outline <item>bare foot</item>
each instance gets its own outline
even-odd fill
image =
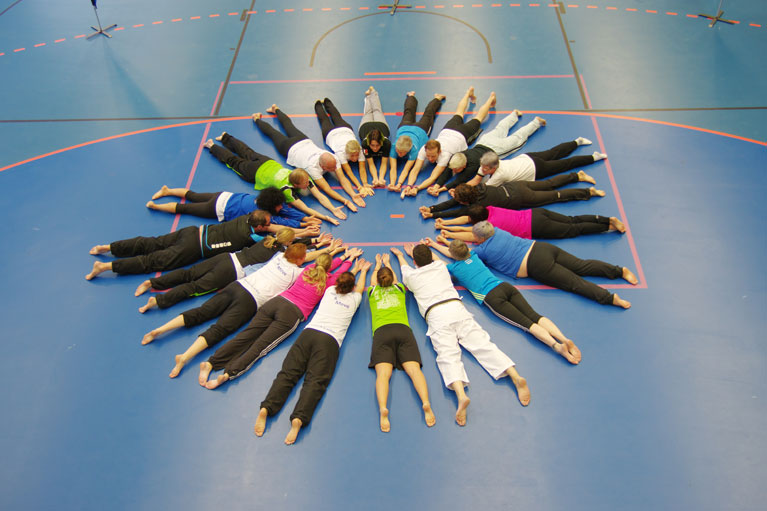
[[[552,347],[554,351],[562,356],[569,362],[573,364],[578,364],[578,362],[568,349],[567,345],[562,343],[555,343]]]
[[[151,200],[146,203],[146,207],[153,210],[157,210],[158,209],[156,204]]]
[[[139,296],[151,288],[151,284],[150,280],[145,280],[137,287],[134,296]]]
[[[380,410],[380,428],[382,432],[390,432],[390,422],[388,417],[389,413],[388,409],[384,408],[384,409]]]
[[[530,399],[530,392],[525,378],[520,377],[516,380],[511,380],[516,388],[518,396],[520,403],[524,406],[528,406]]]
[[[440,100],[440,101],[444,101],[446,98],[447,97],[443,94],[434,94],[434,98]]]
[[[638,284],[638,280],[636,276],[626,267],[624,267],[622,271],[622,278],[631,284],[634,285]]]
[[[365,92],[365,96],[367,96],[371,94],[371,93],[375,91],[376,90],[372,87],[374,86],[370,86]]]
[[[203,146],[209,149],[213,147],[214,143],[215,142],[211,139],[209,139],[204,142]]]
[[[298,418],[294,418],[291,422],[291,428],[287,435],[285,439],[285,445],[291,445],[295,443],[297,436],[302,425],[302,421]]]
[[[564,343],[570,353],[578,364],[582,360],[582,356],[581,352],[578,348],[570,339],[564,341]]]
[[[591,197],[592,196],[598,196],[602,197],[606,195],[605,191],[596,189],[595,187],[592,187],[589,189]]]
[[[473,86],[471,86],[466,90],[466,95],[468,98],[472,103],[476,102],[475,90]]]
[[[579,182],[588,182],[592,184],[596,184],[596,182],[594,178],[586,173],[582,170],[581,170],[577,172]]]
[[[467,408],[470,403],[470,398],[465,395],[463,399],[459,399],[458,406],[455,416],[456,423],[460,426],[465,426],[467,422]]]
[[[252,119],[254,122],[261,119],[262,118],[262,114],[260,112],[258,113],[253,113],[252,115]]]
[[[410,91],[405,94],[408,96],[413,96],[415,95],[415,91]]]
[[[518,116],[516,117],[521,117],[523,114],[520,110],[516,109],[512,111]],[[535,118],[539,119],[538,117]]]
[[[184,366],[185,366],[186,362],[183,358],[183,355],[179,354],[175,356],[175,366],[169,374],[169,378],[174,378],[178,376]]]
[[[424,412],[424,418],[427,426],[430,427],[434,426],[436,422],[435,416],[431,408],[430,403],[425,403],[427,404],[423,404],[422,408]]]
[[[546,126],[546,120],[540,117],[537,117],[534,119],[538,120],[539,123],[541,127]]]
[[[214,138],[218,141],[222,141],[224,137],[227,133],[228,132],[224,131],[218,136]]]
[[[212,365],[207,361],[205,361],[200,364],[200,370],[198,378],[198,382],[201,386],[205,386],[208,381],[208,378],[212,370]]]
[[[151,343],[155,338],[157,334],[156,334],[154,330],[153,330],[143,336],[141,343],[143,345],[145,345]]]
[[[205,386],[207,389],[212,390],[218,387],[224,383],[229,380],[229,376],[227,373],[223,373],[216,378],[216,380],[211,380],[206,383]]]
[[[260,437],[264,434],[268,413],[265,408],[261,408],[257,417],[254,427],[254,432],[256,436]]]
[[[490,104],[490,108],[494,108],[496,106],[497,98],[495,93],[494,91],[490,93],[491,102]]]
[[[266,109],[266,112],[269,113],[274,114],[279,109],[277,105],[276,104],[272,104],[272,106]]]
[[[141,314],[145,313],[146,311],[151,309],[157,307],[157,302],[155,297],[150,297],[145,305],[141,307],[138,309]]]
[[[621,299],[616,292],[613,296],[613,305],[621,307],[625,309],[629,309],[631,307],[631,303],[628,301]]]
[[[84,277],[87,281],[92,279],[101,273],[110,269],[112,264],[96,261],[93,265],[92,271]]]
[[[92,255],[98,255],[106,253],[110,251],[110,245],[97,245],[93,247],[92,247],[89,252]]]
[[[617,230],[621,233],[625,233],[625,225],[616,217],[610,217],[609,222],[610,220],[610,226],[613,230]]]
[[[163,185],[161,189],[155,193],[152,197],[152,201],[169,195],[169,189],[167,185]]]

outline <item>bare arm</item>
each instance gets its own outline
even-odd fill
[[[419,191],[427,188],[434,183],[446,168],[445,166],[436,166],[429,177],[420,184],[419,184],[417,188]]]
[[[355,212],[357,211],[355,204],[362,207],[366,206],[360,195],[353,190],[351,182],[346,178],[341,168],[335,169],[335,174],[343,190],[351,197],[353,202],[343,199],[339,194],[338,196],[345,204],[351,211]],[[351,169],[347,163],[347,165],[351,174]],[[329,184],[328,187],[330,189]]]
[[[315,198],[327,209],[338,218],[343,219],[347,218],[346,214],[342,211],[342,206],[334,206],[328,197],[317,188],[327,189],[330,193],[329,194],[344,204],[349,201],[343,198],[336,192],[332,190],[327,182],[323,177],[315,181],[316,186],[310,188],[310,191]]]
[[[371,266],[370,262],[360,258],[357,262],[357,266],[360,276],[355,286],[354,292],[361,294],[364,292],[367,273]]]
[[[471,186],[476,186],[481,183],[482,177],[484,177],[477,174],[471,179],[465,183]]]
[[[311,208],[307,205],[300,199],[296,199],[289,205],[303,212],[312,217],[327,221],[337,226],[339,223],[338,221]]]
[[[408,185],[412,186],[415,185],[416,180],[419,173],[424,164],[424,160],[420,159],[416,159],[409,174],[408,179]],[[406,166],[407,169],[407,163]]]
[[[448,247],[440,243],[436,242],[430,238],[426,238],[422,241],[428,246],[436,250],[443,255],[450,259],[454,259],[450,254]],[[440,236],[436,239],[440,240]]]

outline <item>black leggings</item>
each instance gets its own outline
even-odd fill
[[[570,141],[558,145],[545,151],[525,153],[533,160],[535,167],[535,175],[536,179],[541,179],[582,166],[589,165],[595,161],[592,155],[571,157],[573,158],[562,159],[574,152],[578,146],[575,141]]]
[[[418,101],[415,96],[407,96],[404,104],[403,117],[398,127],[414,125],[419,127],[429,134],[433,125],[436,112],[440,109],[442,102],[435,98],[429,102],[420,120],[416,123],[415,118]]]
[[[586,234],[590,234],[601,233],[609,230],[610,224],[609,217],[594,215],[588,215],[568,216],[545,209],[541,208],[533,208],[531,215],[531,235],[533,239],[559,239],[575,237]]]
[[[315,330],[311,328],[305,328],[301,333],[285,357],[281,370],[277,375],[266,397],[260,406],[266,409],[269,416],[273,416],[281,410],[300,378],[305,374],[304,380],[299,397],[293,412],[290,417],[291,421],[296,418],[300,419],[303,426],[309,425],[317,405],[323,396],[333,376],[339,355],[339,346],[335,339],[326,333]]]
[[[445,125],[442,129],[450,129],[461,133],[467,141],[476,136],[479,132],[481,124],[479,120],[475,118],[469,121],[464,123],[462,115],[454,115]]]
[[[342,118],[339,112],[330,99],[326,98],[325,97],[324,102],[316,101],[314,106],[316,115],[320,123],[322,132],[323,140],[325,140],[330,132],[335,128],[346,127],[353,130],[352,126]],[[331,118],[327,118],[329,114]]]
[[[183,268],[175,270],[155,278],[149,278],[152,288],[157,290],[170,289],[165,293],[157,294],[156,299],[158,307],[164,309],[189,298],[204,295],[222,288],[236,280],[236,271],[230,254],[222,253],[196,264],[189,268]]]
[[[187,214],[204,218],[217,219],[216,209],[216,205],[218,198],[222,192],[212,193],[199,193],[189,190],[185,195],[185,199],[190,202],[186,203],[178,203],[176,206],[176,213],[183,214]]]
[[[527,271],[529,277],[547,285],[584,296],[601,304],[613,304],[613,294],[601,287],[591,282],[585,280],[580,276],[595,276],[615,279],[622,277],[623,271],[622,267],[610,264],[597,260],[582,260],[563,250],[549,243],[536,241],[533,245],[528,256]]]
[[[196,226],[190,226],[168,234],[156,237],[137,237],[110,243],[110,252],[116,257],[120,258],[112,262],[112,272],[120,274],[137,274],[150,273],[154,271],[164,271],[182,267],[195,262],[202,258],[202,252],[200,242],[200,228]]]
[[[225,287],[222,291],[209,299],[200,307],[182,313],[185,327],[189,328],[203,323],[218,316],[217,322],[200,335],[206,340],[208,348],[213,346],[238,329],[257,313],[257,303],[251,294],[237,282],[233,282]]]
[[[271,159],[271,158],[256,152],[243,142],[227,133],[223,135],[221,142],[225,146],[214,145],[210,148],[210,152],[237,174],[244,180],[250,183],[255,183],[255,178],[258,168]]]
[[[587,200],[591,198],[591,194],[588,188],[572,188],[559,191],[557,189],[565,185],[578,182],[577,172],[555,176],[541,181],[519,181],[506,183],[502,186],[509,192],[508,205],[500,205],[512,209],[528,209],[558,202],[563,202],[575,200]]]
[[[523,296],[514,286],[507,282],[503,282],[487,293],[484,302],[493,313],[508,323],[529,332],[530,327],[539,321],[542,316],[535,311],[529,304]]]
[[[277,296],[263,304],[246,328],[241,331],[238,335],[216,351],[209,359],[214,371],[224,369],[231,379],[236,377],[247,371],[256,361],[267,354],[281,342],[292,334],[303,319],[303,315],[296,305],[281,296]]]
[[[284,157],[287,157],[289,149],[296,143],[300,141],[308,138],[305,134],[296,128],[288,116],[278,109],[275,112],[279,122],[287,134],[287,136],[274,128],[269,124],[260,119],[256,120],[255,124],[262,133],[270,137],[279,153]]]

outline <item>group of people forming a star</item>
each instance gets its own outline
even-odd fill
[[[573,365],[581,361],[581,350],[549,319],[536,312],[514,286],[497,278],[490,268],[513,278],[529,277],[547,285],[627,309],[631,303],[582,277],[594,276],[638,282],[629,268],[596,260],[583,260],[543,240],[609,232],[624,233],[624,225],[618,218],[595,215],[566,216],[540,207],[548,204],[606,195],[594,187],[561,189],[565,184],[596,181],[579,168],[607,157],[602,153],[568,156],[591,141],[580,137],[541,152],[531,152],[508,159],[500,159],[519,149],[534,132],[547,123],[539,117],[510,134],[521,113],[515,110],[483,135],[481,125],[497,102],[493,92],[468,122],[463,121],[467,107],[476,101],[473,86],[466,91],[453,115],[434,140],[428,137],[445,95],[435,94],[418,121],[416,94],[407,92],[402,119],[392,140],[376,89],[365,91],[364,110],[357,136],[328,98],[314,104],[328,151],[312,142],[275,104],[266,111],[278,119],[285,133],[274,128],[257,113],[252,116],[257,128],[270,138],[292,169],[255,151],[226,132],[204,144],[210,153],[259,190],[258,195],[228,192],[206,193],[163,186],[146,205],[153,210],[204,217],[219,222],[187,227],[163,236],[131,238],[93,247],[91,255],[111,253],[116,260],[95,262],[88,281],[107,270],[121,275],[169,271],[141,283],[135,292],[136,297],[151,289],[158,291],[138,311],[170,307],[189,298],[214,293],[207,301],[144,335],[142,345],[179,327],[192,328],[218,317],[176,360],[169,377],[175,378],[194,357],[248,325],[200,364],[199,384],[212,390],[245,373],[314,314],[294,342],[261,406],[255,423],[255,435],[263,435],[268,418],[279,412],[302,375],[304,380],[285,443],[294,443],[301,428],[308,424],[333,375],[343,339],[364,295],[367,273],[371,271],[367,292],[372,318],[373,340],[369,367],[375,369],[381,431],[391,430],[387,405],[390,380],[394,367],[406,371],[420,399],[427,427],[435,424],[417,341],[409,325],[405,293],[412,293],[423,316],[444,384],[457,395],[456,423],[466,425],[469,399],[464,390],[469,381],[461,359],[461,346],[470,352],[494,379],[509,377],[523,406],[531,401],[527,382],[463,305],[453,278],[498,317],[536,337]],[[376,188],[385,188],[405,198],[424,190],[435,196],[448,191],[450,200],[418,209],[423,218],[434,218],[438,236],[390,249],[399,262],[400,277],[386,254],[376,254],[374,263],[361,258],[362,250],[320,231],[321,222],[347,218],[343,208],[355,211]],[[330,214],[311,209],[301,197],[311,194]],[[346,195],[333,190],[323,176],[334,173]],[[422,167],[435,164],[429,177],[416,185]],[[154,202],[163,197],[178,197],[182,202]],[[398,175],[398,160],[407,160]],[[359,164],[359,178],[350,167]]]

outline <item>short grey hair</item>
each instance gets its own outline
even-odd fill
[[[449,160],[448,166],[451,170],[460,169],[465,167],[467,163],[467,159],[464,153],[455,153]]]
[[[395,151],[408,152],[412,149],[413,145],[412,139],[406,135],[401,135],[397,140],[395,146]]]
[[[472,232],[476,238],[484,240],[488,239],[495,234],[495,230],[494,226],[487,221],[482,221],[475,224],[472,228]]]
[[[480,165],[483,167],[489,167],[493,169],[497,169],[499,165],[500,160],[498,154],[493,151],[487,151],[480,159]]]

